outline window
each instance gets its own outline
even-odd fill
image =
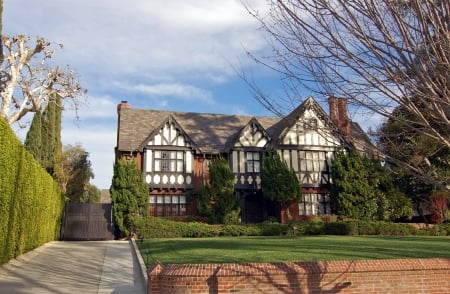
[[[186,197],[183,195],[153,195],[149,197],[149,214],[152,216],[178,216],[186,214]]]
[[[303,194],[303,200],[299,204],[299,215],[315,215],[330,214],[331,212],[330,203],[330,199],[328,194],[318,194],[313,193],[309,194]]]
[[[260,153],[258,152],[246,152],[246,171],[249,173],[259,173],[260,171]]]
[[[184,151],[155,151],[154,154],[155,172],[184,172]]]
[[[322,174],[326,174],[330,171],[328,169],[326,152],[312,151],[299,151],[298,158],[299,158],[300,166],[301,183],[306,184],[325,184],[321,182],[322,178]]]

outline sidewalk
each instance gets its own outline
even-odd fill
[[[145,284],[139,262],[134,253],[133,244],[128,241],[101,241],[67,242],[54,241],[46,244],[0,267],[0,294],[11,294],[46,293],[58,294],[69,293],[88,293],[104,294],[108,293],[121,294],[139,294],[146,293]]]

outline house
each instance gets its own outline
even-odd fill
[[[364,154],[372,153],[375,149],[367,136],[357,124],[349,120],[347,113],[347,99],[333,97],[329,98],[330,116],[311,96],[284,118],[196,113],[134,109],[124,100],[118,106],[118,121],[116,158],[135,159],[149,188],[149,215],[166,216],[193,215],[195,211],[192,204],[187,203],[186,194],[206,183],[208,179],[208,164],[211,159],[220,156],[226,158],[235,177],[235,196],[240,199],[242,222],[260,222],[273,215],[284,222],[300,218],[305,215],[330,214],[331,165],[335,153],[340,150],[355,149]],[[294,202],[282,209],[275,203],[268,201],[262,196],[261,185],[261,171],[262,153],[269,148],[276,149],[289,166],[297,175],[301,184],[303,200],[298,203]]]

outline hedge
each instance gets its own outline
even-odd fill
[[[60,224],[64,203],[64,198],[57,184],[53,179],[24,147],[20,141],[15,135],[6,121],[0,117],[0,220],[0,265],[9,260],[59,237]]]
[[[291,236],[314,235],[388,235],[392,236],[419,235],[450,235],[450,224],[442,224],[432,228],[422,229],[418,229],[408,224],[402,223],[350,220],[325,222],[321,221],[308,221],[294,222],[289,224],[269,223],[246,225],[211,225],[199,222],[185,222],[175,221],[159,217],[134,217],[131,221],[139,238],[147,239],[152,238],[198,237],[240,236]]]

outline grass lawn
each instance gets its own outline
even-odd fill
[[[234,263],[257,262],[306,261],[332,260],[382,259],[405,258],[450,258],[450,237],[424,237],[420,236],[398,237],[370,236],[303,236],[301,237],[229,237],[207,238],[177,238],[144,240],[142,244],[137,240],[142,256],[147,265],[151,264],[157,260],[165,264],[198,263]]]

